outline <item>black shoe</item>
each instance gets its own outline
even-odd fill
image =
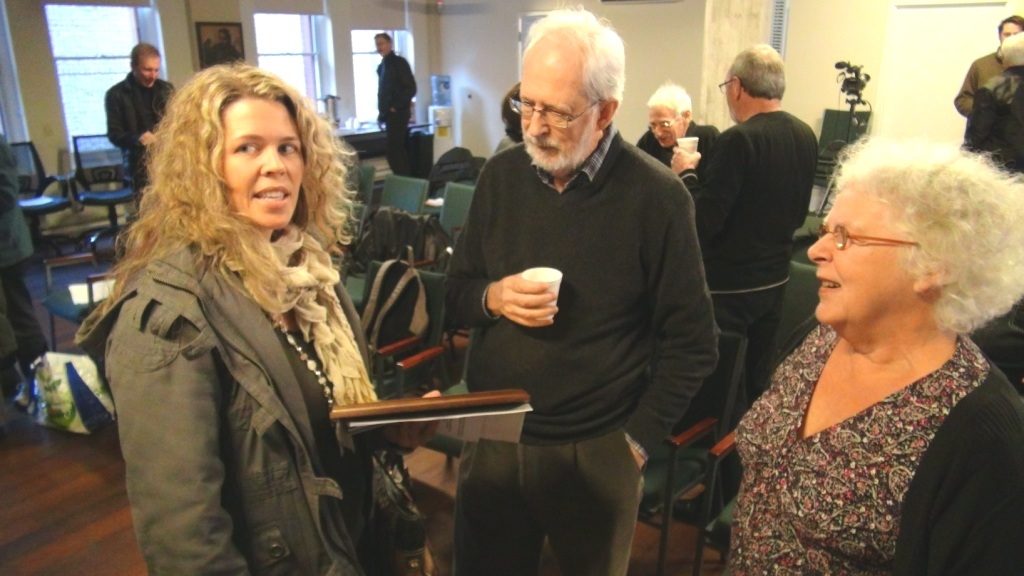
[[[17,394],[19,385],[22,381],[22,377],[18,371],[13,365],[0,370],[0,388],[2,388],[2,396],[4,400],[12,398]]]

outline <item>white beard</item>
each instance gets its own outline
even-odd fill
[[[571,174],[576,171],[594,150],[587,150],[583,143],[591,142],[598,130],[595,123],[589,122],[579,139],[569,145],[555,143],[549,136],[537,137],[524,133],[524,141],[526,149],[534,165],[553,175],[560,176]]]

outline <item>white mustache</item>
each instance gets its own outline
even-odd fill
[[[562,148],[554,142],[549,137],[539,137],[528,135],[524,135],[528,144],[547,149],[553,149],[556,151],[561,152]]]

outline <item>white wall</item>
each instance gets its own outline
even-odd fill
[[[529,12],[552,10],[566,3],[552,0],[501,1],[497,0],[446,0],[439,18],[440,59],[434,72],[452,75],[452,95],[455,112],[455,144],[469,148],[476,155],[489,156],[504,133],[500,113],[501,98],[518,79],[518,47],[517,26],[519,15]],[[685,86],[696,94],[701,82],[703,55],[704,0],[661,3],[645,3],[624,5],[604,4],[596,0],[584,0],[581,5],[599,15],[609,19],[626,42],[626,83],[624,99],[614,123],[627,139],[635,142],[647,128],[646,100],[661,83],[669,79]],[[702,110],[695,110],[696,118],[703,119]]]
[[[998,43],[996,28],[1000,20],[1015,13],[1024,13],[1024,1],[993,2],[988,0],[855,0],[791,0],[786,58],[787,88],[783,106],[819,131],[824,108],[848,109],[839,92],[834,65],[838,60],[860,65],[872,77],[863,96],[875,107],[870,133],[902,137],[917,136],[956,142],[962,136],[965,120],[956,114],[953,103],[971,61],[995,49]],[[939,29],[934,14],[936,5],[954,5],[961,16],[956,20],[940,20],[953,28]],[[954,9],[948,6],[938,11]]]
[[[417,117],[426,120],[430,74],[450,74],[453,78],[453,97],[456,108],[455,140],[480,155],[489,155],[503,133],[499,110],[501,97],[518,78],[517,16],[525,12],[550,10],[566,3],[562,0],[445,0],[439,14],[436,0],[323,0],[325,12],[331,16],[336,60],[335,76],[343,107],[352,105],[349,29],[374,25],[366,19],[401,19],[412,29],[415,40],[417,78],[420,88]],[[721,113],[720,96],[713,90],[734,50],[720,45],[726,29],[732,37],[740,24],[749,29],[752,12],[762,0],[711,0],[714,11],[706,10],[707,0],[683,0],[655,3],[604,4],[597,0],[583,0],[581,5],[609,19],[627,41],[627,78],[625,98],[615,123],[629,141],[639,138],[646,124],[645,100],[663,80],[671,79],[687,87],[694,96],[698,122]],[[887,51],[903,51],[902,37],[889,37],[895,7],[915,0],[791,0],[786,58],[788,86],[783,106],[818,130],[824,108],[845,108],[835,82],[835,61],[846,60],[862,65],[872,77],[864,96],[876,106],[877,119],[885,117],[879,98],[889,79],[883,69],[883,57]],[[42,6],[46,0],[2,0],[6,6],[29,135],[36,143],[48,168],[57,170],[58,151],[65,146],[66,138]],[[179,86],[198,68],[194,21],[245,21],[242,16],[268,0],[151,0],[159,11],[168,79]],[[922,62],[920,66],[941,79],[940,88],[893,96],[911,102],[927,99],[949,107],[970,61],[988,36],[992,50],[996,44],[995,27],[1001,17],[1024,12],[1024,0],[1007,1],[1002,16],[979,29],[961,30],[956,34],[935,34],[934,42],[959,51],[960,61]],[[246,37],[246,56],[256,58],[252,38]],[[953,115],[944,121],[962,131],[962,121]],[[956,5],[979,4],[974,0],[957,0]],[[734,13],[724,9],[726,5],[743,7]],[[701,97],[706,97],[708,110],[702,110]]]

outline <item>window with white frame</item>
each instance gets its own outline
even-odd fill
[[[258,59],[259,66],[278,75],[308,97],[315,100],[321,96],[321,68],[319,60],[321,53],[317,30],[321,16],[302,14],[284,14],[258,13],[254,16]]]
[[[105,134],[107,130],[104,100],[106,91],[130,73],[130,51],[139,41],[139,24],[136,9],[131,7],[47,4],[44,9],[57,74],[64,119],[69,139],[76,135]]]
[[[382,32],[388,33],[392,37],[394,51],[409,61],[410,67],[414,70],[412,35],[404,30],[377,30],[351,30],[356,119],[361,122],[376,122],[378,114],[377,105],[377,96],[378,82],[377,69],[382,57],[376,52],[375,35]]]

